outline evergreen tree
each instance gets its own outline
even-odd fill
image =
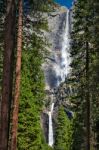
[[[18,149],[34,149],[36,150],[43,149],[41,150],[45,149],[46,145],[44,139],[42,129],[41,130],[40,116],[42,109],[45,94],[44,93],[44,76],[41,67],[43,60],[42,53],[40,53],[39,49],[37,51],[37,47],[33,48],[31,46],[31,49],[26,50],[24,49],[22,57],[22,72],[21,89],[20,104],[19,115],[19,119],[18,138]],[[39,43],[38,46],[39,47]]]
[[[19,102],[20,88],[21,72],[21,65],[22,49],[22,30],[23,28],[22,23],[23,17],[22,19],[23,15],[23,4],[22,0],[19,0],[18,3],[18,12],[19,10],[18,17],[18,28],[17,43],[17,51],[16,62],[15,77],[15,89],[13,105],[12,118],[12,126],[11,131],[12,129],[11,134],[12,134],[11,137],[11,150],[16,150],[17,148],[17,134],[18,122],[18,118]]]
[[[96,12],[97,8],[95,4],[96,4],[96,2],[83,0],[83,1],[78,0],[75,5],[74,10],[73,30],[72,35],[72,47],[71,54],[73,58],[73,61],[71,65],[73,69],[73,75],[77,80],[76,85],[78,86],[76,87],[75,87],[77,92],[77,96],[80,101],[81,102],[76,105],[80,107],[80,110],[79,109],[76,111],[78,112],[77,115],[78,116],[81,109],[82,111],[81,115],[83,119],[83,126],[81,126],[83,132],[80,133],[84,136],[83,137],[84,140],[86,136],[86,138],[85,142],[82,143],[81,141],[81,143],[84,148],[85,150],[85,144],[86,142],[86,149],[88,150],[92,148],[93,146],[93,136],[94,134],[92,130],[92,125],[95,119],[93,116],[95,117],[98,115],[94,114],[93,109],[96,109],[92,106],[96,106],[97,105],[97,101],[95,101],[95,100],[97,93],[98,86],[94,86],[94,84],[97,85],[97,81],[93,80],[93,76],[97,76],[97,70],[98,72],[97,66],[98,68],[98,62],[96,66],[96,68],[92,66],[94,66],[98,59],[97,58],[97,54],[96,49],[98,49],[98,46],[95,46],[97,42],[94,42],[98,40],[96,39],[94,35],[98,35],[99,34],[95,32],[95,26],[97,29],[97,20],[96,23],[95,25],[94,22],[95,21],[97,17]],[[93,93],[93,86],[96,93]],[[74,96],[75,97],[75,101],[77,101],[76,97]],[[78,117],[77,118],[77,121],[79,121]],[[79,89],[77,89],[78,87],[79,85]],[[98,109],[97,107],[97,111],[98,113]],[[80,142],[79,140],[79,144],[80,146]],[[94,95],[94,99],[93,97]]]
[[[64,108],[62,107],[60,107],[58,114],[56,126],[55,139],[55,150],[65,150],[63,149],[67,150],[71,150],[72,148],[72,136],[73,132],[72,127],[72,120],[69,120],[69,119],[64,111]]]
[[[40,30],[43,29],[43,30],[47,29],[47,23],[42,17],[41,21],[36,24],[32,25],[35,22],[32,22],[31,15],[32,17],[32,13],[30,13],[29,21],[29,26],[28,24],[28,20],[23,20],[26,21],[25,28],[29,27],[30,25],[31,30],[32,31],[27,33],[27,30],[24,30],[24,41],[22,57],[22,64],[21,83],[21,90],[20,101],[19,114],[18,133],[18,149],[22,149],[39,150],[39,149],[44,150],[48,150],[52,149],[46,144],[43,134],[43,131],[41,123],[41,113],[44,103],[45,95],[44,86],[45,88],[44,81],[44,76],[42,68],[42,63],[44,63],[44,56],[46,52],[46,47],[45,49],[46,43],[46,42],[43,35]],[[36,17],[36,9],[34,18],[38,17],[38,13]],[[38,32],[38,35],[35,34],[35,32]]]

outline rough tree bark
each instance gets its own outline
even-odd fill
[[[18,114],[19,102],[20,88],[20,84],[21,68],[21,61],[22,45],[22,19],[23,11],[22,0],[19,0],[18,7],[19,11],[18,24],[18,30],[17,45],[17,51],[16,66],[16,75],[15,88],[14,101],[13,105],[13,109],[12,124],[12,130],[11,145],[11,150],[16,150],[17,148],[17,136],[18,120]]]
[[[9,129],[10,107],[12,95],[12,88],[13,76],[12,78],[13,71],[13,67],[12,69],[13,63],[13,57],[14,51],[15,39],[14,41],[15,35],[15,0],[7,0],[6,16],[5,21],[5,26],[4,48],[4,53],[3,70],[3,76],[2,93],[1,108],[0,117],[1,115],[0,124],[0,150],[7,150],[8,146]]]

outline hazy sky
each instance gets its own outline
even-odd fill
[[[67,6],[69,9],[72,5],[73,0],[53,0],[56,2],[64,6]]]

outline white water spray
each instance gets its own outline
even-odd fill
[[[57,86],[59,86],[61,82],[64,82],[65,80],[65,79],[70,72],[71,68],[70,66],[71,60],[69,51],[70,47],[70,29],[69,25],[70,27],[69,20],[69,10],[67,10],[65,24],[65,28],[62,36],[63,38],[61,51],[61,55],[59,58],[56,54],[55,58],[56,64],[54,67],[54,68],[56,72],[57,76],[59,76],[61,80],[59,82],[58,80]]]
[[[63,41],[62,45],[61,56],[62,57],[61,66],[60,65],[61,69],[61,77],[63,82],[64,82],[66,77],[70,72],[70,61],[71,63],[69,50],[70,48],[70,38],[69,23],[69,10],[67,10],[66,20],[66,24],[63,37]]]
[[[53,146],[54,141],[53,134],[53,130],[52,119],[52,115],[54,107],[54,103],[52,103],[51,108],[51,109],[48,114],[49,114],[49,137],[48,138],[49,146]]]

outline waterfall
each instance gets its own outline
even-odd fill
[[[48,114],[49,114],[49,137],[48,138],[49,146],[53,146],[54,139],[53,136],[53,130],[52,119],[52,115],[54,107],[54,103],[52,103],[51,108]]]
[[[59,78],[57,82],[57,86],[59,86],[61,82],[64,82],[65,80],[65,79],[70,72],[71,69],[70,64],[71,60],[69,51],[70,47],[70,28],[69,15],[70,13],[68,9],[67,10],[67,11],[65,19],[65,25],[62,35],[62,44],[60,52],[61,53],[60,55],[56,55],[55,58],[56,63],[54,68],[56,72],[57,76],[57,78]]]
[[[63,40],[61,52],[61,62],[60,66],[61,70],[61,74],[62,82],[66,81],[65,80],[65,79],[69,73],[70,71],[70,66],[69,65],[71,60],[70,59],[70,55],[69,51],[70,45],[70,40],[69,35],[70,37],[69,24],[69,10],[67,10],[66,21],[65,30],[64,31]]]
[[[61,70],[61,74],[62,82],[66,81],[65,80],[65,79],[69,73],[70,71],[70,65],[69,67],[71,60],[70,59],[70,55],[69,51],[70,47],[70,38],[69,23],[69,10],[67,10],[66,21],[65,30],[64,31],[63,40],[61,52],[61,62],[60,66]]]
[[[71,69],[70,64],[71,60],[69,51],[70,47],[70,28],[69,24],[70,26],[69,19],[69,10],[67,9],[65,20],[63,20],[63,23],[64,25],[62,29],[63,29],[62,36],[61,34],[62,40],[62,44],[60,49],[56,49],[56,51],[54,51],[54,62],[52,66],[53,66],[53,70],[54,70],[52,75],[53,75],[51,79],[51,76],[49,76],[48,81],[51,81],[48,83],[56,82],[54,83],[56,83],[55,86],[50,86],[52,84],[48,84],[50,85],[48,86],[53,89],[59,86],[60,84],[61,83],[65,81],[65,79],[70,72]],[[53,103],[51,104],[51,108],[49,112],[48,111],[49,119],[49,127],[48,142],[49,146],[51,146],[52,147],[54,142],[53,133],[53,127],[52,118],[54,106],[54,102],[52,101]],[[55,82],[54,79],[55,79],[57,81]],[[51,70],[49,73],[50,75]],[[57,37],[56,37],[57,39],[59,38]],[[52,85],[54,85],[53,83]],[[55,74],[55,77],[54,76]]]

